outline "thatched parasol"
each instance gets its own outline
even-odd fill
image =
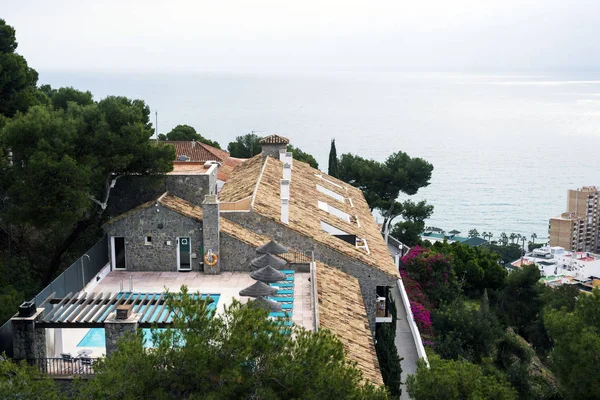
[[[271,254],[264,254],[260,256],[255,258],[251,262],[251,266],[255,269],[263,268],[269,265],[275,268],[281,267],[287,264],[287,261]]]
[[[261,246],[256,249],[257,252],[263,254],[283,254],[288,253],[289,249],[271,240],[271,241],[266,244]]]
[[[278,289],[265,284],[265,283],[258,281],[252,285],[240,291],[238,295],[243,296],[256,297],[263,296],[270,296],[275,295]]]
[[[282,307],[280,303],[273,301],[267,299],[261,296],[254,300],[247,303],[249,305],[256,306],[270,311],[271,312],[278,312],[282,311]]]
[[[270,283],[282,281],[286,279],[286,275],[280,271],[279,271],[268,265],[268,266],[262,268],[258,270],[254,271],[250,273],[251,278],[261,282]]]

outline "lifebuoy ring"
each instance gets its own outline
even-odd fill
[[[210,251],[209,249],[209,251],[204,257],[205,264],[206,264],[209,266],[214,266],[217,264],[218,260],[218,256]]]

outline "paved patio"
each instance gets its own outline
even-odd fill
[[[190,292],[199,292],[203,294],[220,294],[216,312],[222,314],[224,307],[231,304],[234,298],[243,303],[247,302],[248,298],[239,296],[239,291],[251,285],[255,282],[250,276],[248,272],[223,272],[218,275],[206,275],[200,272],[148,272],[110,271],[106,277],[85,291],[99,293],[112,293],[132,291],[138,293],[163,293],[167,289],[172,292],[178,292],[182,285],[186,285]],[[312,294],[312,287],[309,280],[310,274],[295,272],[294,298],[292,318],[293,322],[310,330],[314,329]],[[88,333],[89,329],[55,329],[56,340],[62,340],[62,347],[57,342],[56,353],[65,352],[74,355],[84,348],[77,346],[84,336]],[[92,348],[92,357],[98,357],[104,355],[105,347]]]

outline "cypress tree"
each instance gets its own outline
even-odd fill
[[[338,161],[336,148],[335,143],[335,139],[332,139],[331,144],[330,152],[329,154],[328,173],[330,176],[337,177],[339,176],[338,167]]]

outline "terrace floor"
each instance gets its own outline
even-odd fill
[[[234,298],[243,303],[247,302],[248,298],[239,296],[239,291],[251,285],[255,282],[250,276],[248,272],[223,272],[218,275],[206,275],[200,272],[148,272],[112,271],[89,289],[84,290],[88,292],[103,293],[133,292],[138,293],[163,293],[167,289],[171,292],[178,292],[182,285],[186,285],[191,293],[198,292],[202,294],[216,294],[220,296],[216,309],[217,313],[223,313],[224,307],[231,304]],[[310,330],[314,329],[312,294],[312,287],[309,280],[310,274],[295,272],[294,277],[294,293],[292,321],[296,324]],[[70,353],[75,356],[83,347],[77,346],[90,329],[54,329],[55,342],[61,341],[54,346],[57,357],[60,353]],[[104,347],[93,348],[92,357],[98,357],[103,355],[105,351]]]

